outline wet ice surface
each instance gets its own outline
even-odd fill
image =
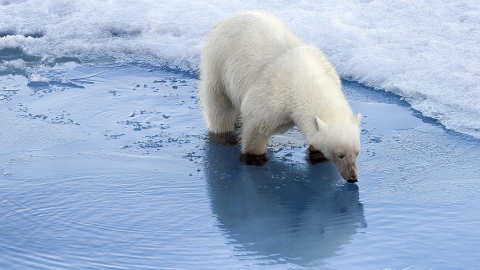
[[[150,268],[209,269],[238,269],[255,267],[269,269],[331,268],[336,269],[391,269],[470,268],[480,264],[476,249],[480,236],[477,229],[480,224],[479,169],[480,143],[470,137],[444,130],[440,125],[419,115],[395,96],[368,89],[354,83],[344,82],[344,90],[355,112],[363,112],[362,137],[362,152],[358,159],[360,174],[358,184],[349,184],[342,180],[333,164],[329,162],[311,165],[305,161],[304,138],[295,130],[272,138],[268,154],[270,160],[263,168],[239,164],[239,147],[217,144],[209,140],[196,99],[196,79],[185,75],[140,66],[92,66],[66,63],[33,78],[9,75],[0,77],[0,112],[2,116],[0,141],[0,269],[30,269],[52,268],[75,269],[146,269]]]

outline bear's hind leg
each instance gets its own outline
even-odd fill
[[[201,105],[202,103],[204,117],[207,124],[207,128],[214,133],[223,133],[230,132],[235,130],[235,124],[238,118],[239,114],[228,97],[226,95],[223,86],[217,83],[202,82],[200,97]]]

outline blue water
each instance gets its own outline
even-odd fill
[[[271,160],[263,167],[245,166],[238,161],[238,146],[219,144],[206,130],[196,98],[196,78],[191,76],[155,68],[132,65],[112,66],[84,65],[66,63],[40,74],[45,79],[30,81],[19,75],[1,75],[0,80],[0,111],[3,117],[0,127],[0,269],[344,269],[476,269],[480,264],[477,247],[480,242],[480,207],[479,166],[480,142],[468,136],[446,130],[433,120],[421,116],[396,96],[367,88],[353,82],[343,82],[345,92],[354,110],[364,115],[362,127],[362,152],[358,159],[359,183],[347,184],[330,161],[312,166],[305,161],[305,141],[296,129],[271,139],[268,154]]]

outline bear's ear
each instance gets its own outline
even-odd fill
[[[359,112],[358,114],[354,116],[354,121],[359,125],[361,124],[362,116],[361,112],[360,114]]]
[[[326,128],[326,123],[318,117],[315,117],[315,121],[317,130],[321,132],[325,130]]]

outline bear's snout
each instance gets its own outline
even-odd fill
[[[354,183],[358,181],[356,178],[355,179],[351,179],[347,180],[347,182],[352,183]]]
[[[347,168],[348,169],[342,170],[339,166],[339,170],[342,177],[343,178],[348,182],[350,183],[354,183],[358,181],[357,176],[357,172],[356,165],[352,165]]]
[[[357,172],[356,168],[352,169],[351,170],[349,179],[347,179],[347,181],[353,183],[358,181],[357,176]]]

